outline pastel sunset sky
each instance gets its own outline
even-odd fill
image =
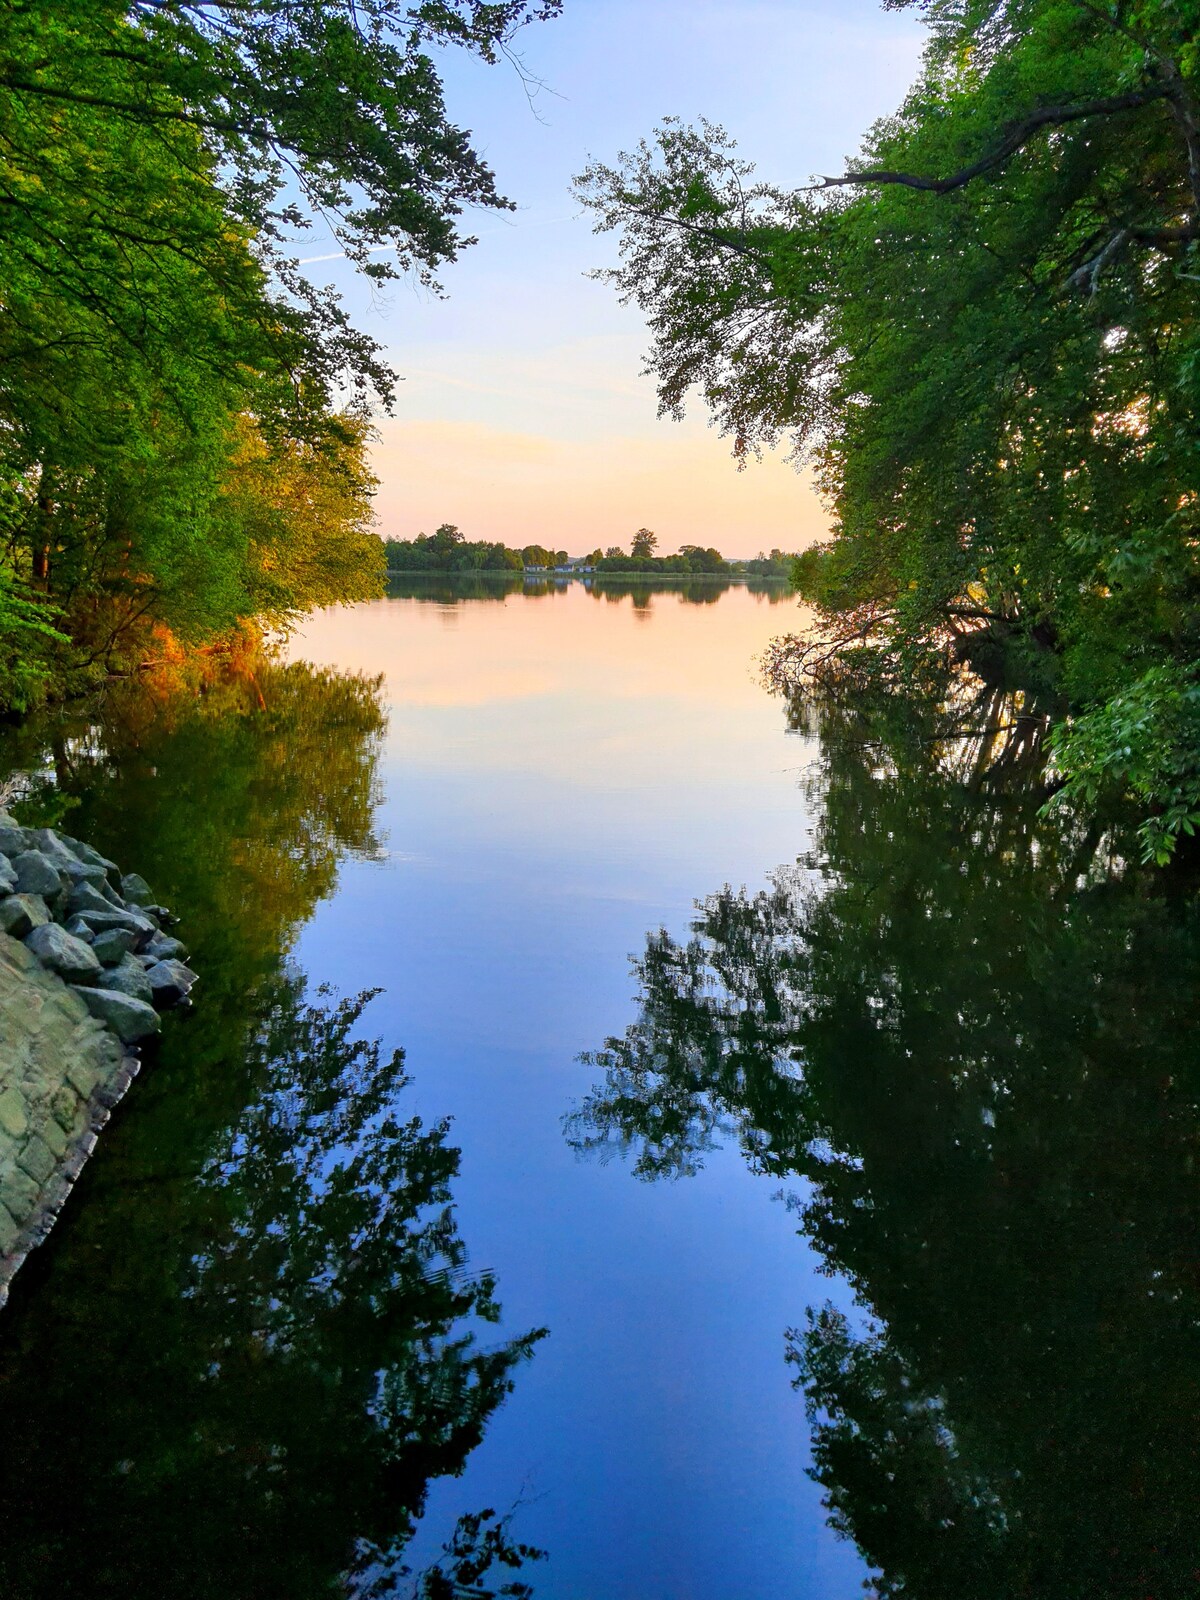
[[[873,120],[895,108],[917,68],[922,32],[909,13],[886,13],[870,0],[568,0],[561,20],[526,29],[518,43],[527,72],[546,85],[530,99],[517,71],[447,56],[444,72],[451,114],[473,134],[518,211],[465,219],[480,242],[443,273],[446,300],[397,284],[381,297],[356,279],[343,261],[318,259],[336,247],[316,229],[302,242],[310,273],[341,288],[358,324],[383,343],[403,380],[394,416],[380,419],[374,461],[381,483],[376,505],[380,533],[405,538],[453,521],[470,537],[541,543],[578,554],[597,545],[624,544],[641,524],[656,530],[664,553],[686,542],[717,545],[726,555],[749,556],[772,546],[795,549],[824,534],[827,518],[807,479],[778,455],[740,471],[697,403],[682,423],[657,419],[653,382],[640,375],[648,337],[637,309],[619,306],[613,289],[586,276],[615,259],[614,240],[596,236],[570,193],[570,180],[592,158],[610,160],[670,114],[721,122],[767,178],[787,184],[838,169]]]

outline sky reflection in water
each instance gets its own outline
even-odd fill
[[[370,1015],[407,1049],[416,1105],[427,1115],[450,1113],[464,1157],[455,1196],[474,1259],[496,1270],[508,1324],[552,1329],[467,1470],[467,1500],[502,1505],[523,1492],[522,1532],[551,1551],[538,1591],[566,1597],[829,1595],[857,1590],[862,1565],[825,1530],[816,1491],[804,1477],[808,1433],[784,1363],[784,1330],[818,1294],[812,1263],[771,1183],[751,1177],[733,1152],[695,1184],[648,1188],[622,1169],[577,1162],[562,1137],[561,1115],[591,1084],[576,1054],[626,1023],[630,1002],[629,956],[660,923],[682,932],[697,894],[715,882],[761,883],[767,869],[804,849],[807,823],[799,776],[814,754],[758,683],[753,661],[773,635],[796,624],[795,608],[733,588],[709,604],[671,594],[594,596],[573,584],[565,593],[453,602],[399,598],[318,619],[294,647],[297,654],[386,674],[390,724],[381,760],[386,865],[354,861],[301,939],[302,964],[341,986],[386,984]]]

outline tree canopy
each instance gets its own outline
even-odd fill
[[[900,109],[874,126],[849,170],[787,189],[758,179],[722,128],[670,121],[614,165],[593,164],[578,183],[601,228],[619,230],[623,261],[611,277],[648,315],[662,410],[675,415],[696,391],[741,456],[782,442],[814,463],[833,514],[833,537],[797,563],[800,591],[816,607],[816,631],[794,649],[794,672],[829,671],[938,696],[965,666],[1003,680],[1053,710],[1059,726],[1054,755],[1068,798],[1090,807],[1112,792],[1134,795],[1147,822],[1143,849],[1162,859],[1200,817],[1200,571],[1197,567],[1200,161],[1196,4],[1151,0],[938,0],[920,7],[930,35],[922,73]]]
[[[464,207],[507,207],[487,166],[446,110],[432,48],[455,44],[494,62],[524,22],[554,14],[558,4],[447,2],[405,6],[378,0],[235,0],[213,5],[174,0],[82,0],[70,7],[8,6],[0,17],[0,525],[0,604],[16,625],[0,655],[0,708],[27,704],[47,682],[60,686],[83,673],[138,665],[151,624],[189,641],[210,638],[250,618],[279,627],[311,605],[377,593],[385,570],[381,543],[370,530],[369,406],[389,402],[394,379],[373,343],[354,329],[335,297],[307,282],[292,252],[297,233],[318,218],[361,270],[378,279],[407,270],[429,285],[469,240],[458,226]]]

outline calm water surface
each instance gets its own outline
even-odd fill
[[[5,764],[43,775],[29,798],[140,871],[179,912],[204,983],[108,1131],[51,1241],[21,1272],[0,1326],[0,1577],[5,1595],[271,1596],[495,1593],[514,1581],[556,1600],[849,1600],[873,1568],[881,1596],[1166,1596],[1200,1589],[1195,1519],[1200,1411],[1195,994],[1200,958],[1195,896],[1127,867],[1114,841],[1042,819],[1037,784],[912,728],[788,710],[758,685],[753,658],[796,618],[777,592],[608,588],[532,594],[478,581],[416,583],[378,603],[315,617],[280,665],[202,697],[138,698],[14,737]],[[547,1556],[482,1572],[473,1555],[496,1529]],[[379,989],[362,1014],[336,999]]]

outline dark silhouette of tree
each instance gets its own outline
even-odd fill
[[[6,1448],[0,1474],[6,1533],[0,1561],[4,1592],[14,1597],[71,1594],[280,1597],[420,1592],[431,1597],[535,1554],[509,1539],[505,1520],[486,1510],[463,1519],[437,1572],[414,1576],[402,1559],[433,1478],[458,1474],[540,1334],[489,1344],[479,1334],[500,1317],[490,1273],[471,1274],[450,1201],[460,1153],[447,1143],[448,1126],[400,1116],[404,1057],[352,1036],[366,996],[327,1007],[305,1007],[299,980],[284,980],[248,1050],[254,1095],[226,1127],[204,1142],[181,1137],[164,1168],[160,1149],[124,1140],[117,1191],[80,1215],[50,1284],[14,1306],[0,1370]],[[122,1243],[99,1271],[87,1257],[114,1231]]]
[[[703,901],[687,942],[656,933],[638,964],[639,1018],[591,1059],[603,1078],[569,1125],[578,1149],[631,1152],[643,1178],[695,1173],[715,1144],[735,1138],[752,1169],[790,1181],[800,1225],[831,1273],[849,1280],[859,1309],[814,1308],[788,1342],[814,1425],[814,1475],[824,1485],[833,1525],[856,1540],[877,1574],[875,1593],[931,1600],[1028,1595],[1136,1597],[1190,1592],[1200,1561],[1192,1509],[1200,1492],[1200,1378],[1193,1336],[1200,1310],[1193,1251],[1200,1213],[1194,1174],[1200,1110],[1193,1002],[1200,973],[1200,909],[1185,887],[1153,882],[1129,864],[1120,839],[1046,820],[1037,760],[1013,761],[988,727],[976,741],[932,738],[929,725],[875,722],[827,704],[821,710],[823,811],[811,854],[757,895],[725,889]]]
[[[539,1334],[501,1339],[492,1275],[473,1272],[454,1219],[451,1188],[460,1162],[444,1121],[428,1127],[401,1110],[408,1081],[402,1058],[356,1036],[361,999],[310,1007],[286,957],[299,927],[334,886],[343,855],[374,853],[375,764],[383,718],[378,681],[250,658],[176,690],[130,685],[90,715],[67,711],[12,731],[8,759],[36,767],[40,748],[54,753],[56,788],[31,798],[143,873],[175,912],[201,978],[194,1015],[169,1019],[160,1048],[109,1125],[48,1243],[26,1263],[0,1324],[0,1592],[14,1600],[170,1596],[185,1600],[288,1600],[529,1592],[512,1570],[533,1554],[511,1537],[508,1516],[469,1507],[429,1572],[408,1572],[403,1554],[433,1478],[458,1474]]]

